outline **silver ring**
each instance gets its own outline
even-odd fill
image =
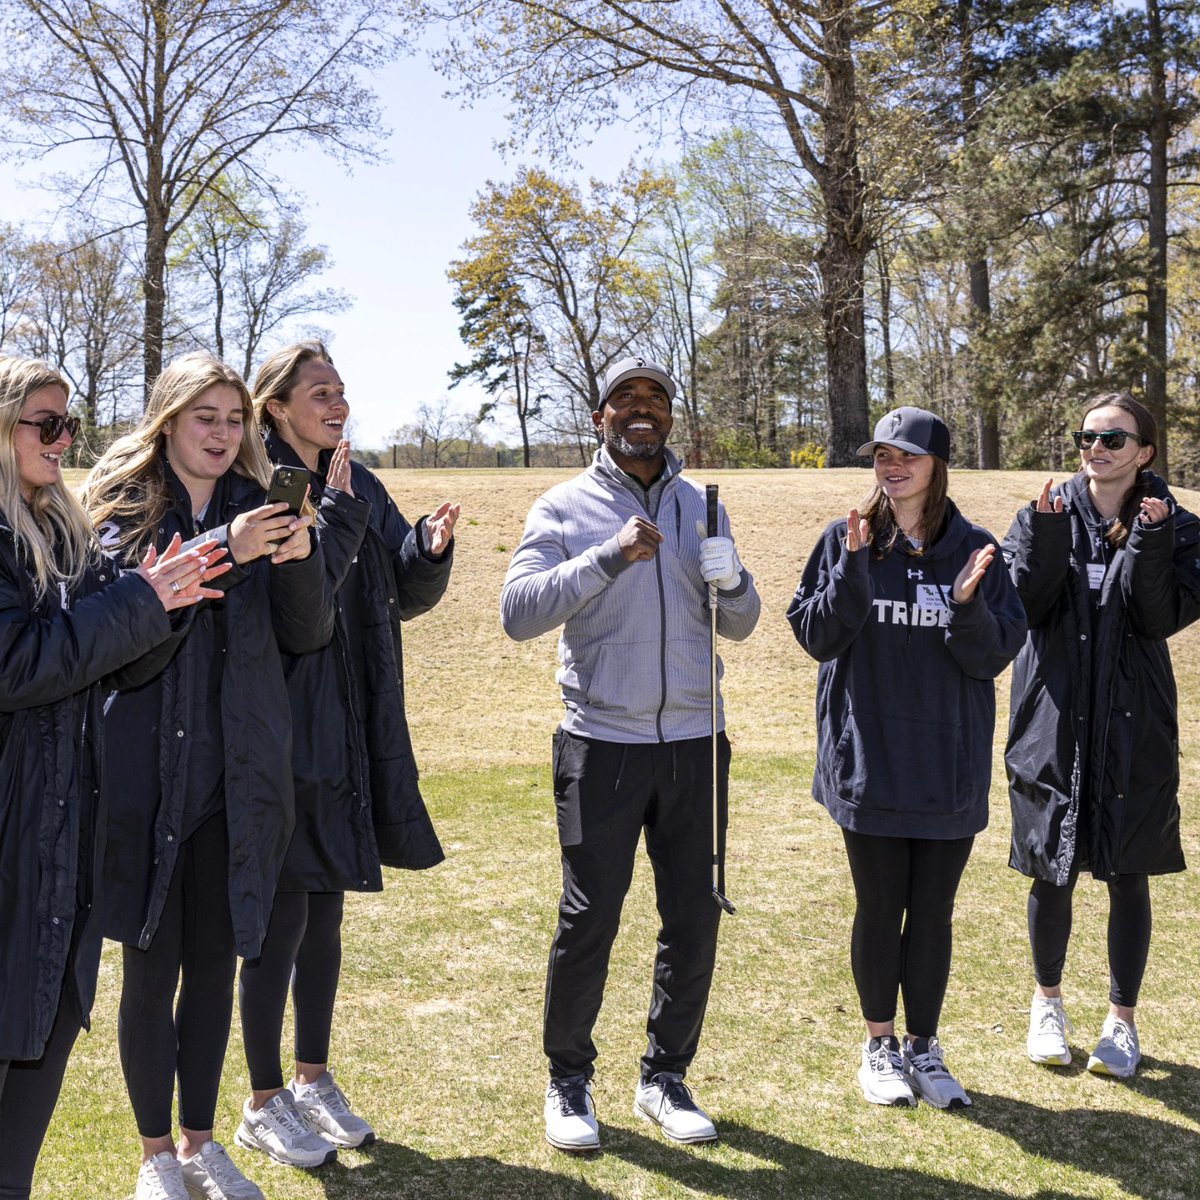
[[[181,590],[180,586],[178,582],[173,580],[170,584],[171,589],[173,593],[178,594]]]

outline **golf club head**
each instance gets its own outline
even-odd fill
[[[737,910],[734,904],[728,898],[721,894],[714,885],[711,892],[714,900],[727,914],[731,915],[735,914]]]

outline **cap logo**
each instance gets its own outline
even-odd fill
[[[645,360],[641,357],[636,357],[635,361],[638,367],[645,367]]]
[[[891,432],[893,436],[902,424],[903,418],[899,412],[893,412],[890,417],[891,425]]]

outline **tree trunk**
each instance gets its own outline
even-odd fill
[[[876,248],[876,260],[878,264],[880,287],[880,325],[884,365],[884,385],[885,403],[888,410],[896,408],[896,392],[895,371],[890,322],[890,300],[891,296],[890,263],[881,246]]]
[[[1155,471],[1165,479],[1169,479],[1166,394],[1168,352],[1167,271],[1168,239],[1167,212],[1169,120],[1167,108],[1163,28],[1158,0],[1147,0],[1146,8],[1149,43],[1147,53],[1151,107],[1149,129],[1148,243],[1150,254],[1146,290],[1147,295],[1145,401],[1158,426],[1160,443],[1154,465]]]
[[[824,239],[817,256],[822,285],[822,309],[827,362],[827,398],[829,417],[827,464],[832,467],[855,464],[857,447],[869,438],[869,397],[866,367],[865,318],[865,263],[872,246],[865,225],[865,202],[863,182],[857,156],[857,99],[851,23],[852,4],[834,5],[830,18],[822,23],[824,49],[827,55],[825,111],[821,123],[825,159],[818,180],[823,200],[825,226]]]

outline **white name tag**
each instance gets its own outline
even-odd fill
[[[918,584],[916,590],[917,607],[934,611],[948,611],[947,599],[952,589],[948,586],[941,586],[930,584]]]
[[[1088,563],[1087,566],[1089,588],[1093,590],[1097,590],[1101,588],[1107,568],[1105,563]]]

